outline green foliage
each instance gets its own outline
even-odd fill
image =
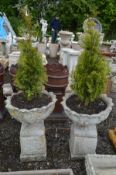
[[[5,12],[7,16],[11,18],[11,23],[14,28],[15,32],[19,34],[19,30],[18,29],[21,25],[20,16],[18,12],[19,7],[27,5],[33,17],[34,21],[40,20],[41,17],[47,19],[49,25],[51,21],[51,20],[54,15],[60,17],[60,20],[62,25],[62,29],[66,30],[70,30],[74,32],[74,33],[79,32],[83,31],[82,30],[83,21],[88,17],[96,17],[101,23],[103,27],[103,32],[105,33],[105,37],[109,39],[116,39],[115,31],[116,27],[116,11],[115,0],[107,0],[103,1],[99,0],[66,0],[61,0],[57,1],[51,0],[25,0],[21,1],[15,0],[3,0],[0,4],[0,11]],[[12,20],[13,18],[11,17],[15,17],[17,18],[17,22]],[[50,24],[48,27],[50,33]]]
[[[20,31],[22,28],[22,33],[28,35],[29,39],[30,38],[33,36],[38,38],[40,35],[40,27],[38,23],[33,20],[32,15],[28,12],[28,15],[25,15],[27,9],[27,11],[29,10],[26,8],[24,8],[20,10],[20,14],[22,18],[23,24],[24,25],[21,25]]]
[[[45,69],[42,63],[42,58],[41,54],[39,54],[35,48],[33,48],[30,40],[25,40],[27,41],[23,41],[20,43],[21,53],[18,64],[18,69],[16,74],[15,81],[16,87],[17,87],[24,92],[25,96],[28,99],[26,100],[31,100],[34,96],[39,95],[41,95],[42,89],[44,84],[47,79],[47,75],[46,74]]]
[[[27,33],[29,34],[26,41],[21,41],[19,46],[20,46],[21,53],[18,64],[18,68],[15,79],[15,83],[17,88],[23,91],[27,100],[30,100],[37,95],[41,95],[42,90],[45,83],[47,79],[47,75],[45,71],[45,69],[42,63],[42,56],[41,54],[37,52],[36,48],[34,48],[32,47],[31,38],[33,34],[32,20],[31,16],[27,16],[23,13],[22,12],[24,20],[24,21],[27,28]]]
[[[82,101],[87,105],[91,102],[92,102],[97,98],[98,98],[103,91],[105,87],[106,79],[107,81],[108,70],[108,66],[100,53],[99,48],[100,44],[99,43],[100,37],[99,32],[93,29],[93,24],[95,23],[88,22],[88,28],[82,36],[81,39],[82,39],[81,44],[81,48],[82,46],[84,50],[82,53],[79,58],[79,61],[77,65],[75,70],[72,75],[73,81],[72,86],[71,86],[75,93],[80,99]]]

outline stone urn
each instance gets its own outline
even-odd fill
[[[71,45],[71,40],[73,33],[68,31],[62,31],[62,29],[59,33],[60,38],[61,38],[60,42],[60,46],[61,48],[64,47],[70,47]]]
[[[42,54],[46,54],[46,43],[38,43],[37,50],[38,48],[38,52],[40,52]]]
[[[50,43],[49,46],[49,54],[50,58],[56,58],[57,56],[58,51],[59,49],[59,45],[55,43]]]
[[[19,59],[20,55],[20,51],[16,51],[9,54],[9,69],[13,63],[14,66],[15,65],[16,65]]]
[[[56,99],[55,95],[51,92],[44,91],[43,93],[47,95],[51,100],[48,105],[44,106],[40,108],[26,109],[20,109],[12,105],[11,102],[12,97],[14,94],[12,96],[8,96],[5,102],[6,103],[6,107],[12,117],[13,118],[22,123],[21,127],[20,136],[20,142],[21,150],[20,159],[25,162],[28,161],[38,161],[45,160],[46,156],[46,143],[45,130],[44,121],[52,112],[55,106]]]
[[[103,111],[99,113],[90,115],[86,114],[78,113],[74,111],[73,111],[68,107],[66,103],[67,99],[71,97],[74,94],[72,93],[67,93],[63,99],[62,103],[64,110],[66,114],[72,122],[70,134],[70,139],[69,143],[71,155],[72,158],[83,157],[87,154],[94,154],[96,150],[97,142],[97,133],[96,124],[97,124],[104,120],[108,117],[110,112],[111,112],[113,104],[112,101],[112,99],[106,96],[108,95],[105,94],[101,95],[102,100],[107,104],[107,108]]]

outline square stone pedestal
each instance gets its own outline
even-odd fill
[[[97,135],[96,126],[92,125],[84,126],[80,126],[72,124],[71,129],[69,145],[70,146],[71,158],[74,158],[83,157],[87,154],[94,154],[96,150],[97,142]]]
[[[38,161],[45,160],[46,156],[46,143],[45,132],[44,121],[41,121],[41,122],[33,124],[34,125],[27,124],[23,123],[21,127],[20,136],[21,153],[20,157],[21,161],[25,162],[30,161]]]

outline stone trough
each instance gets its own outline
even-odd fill
[[[87,175],[116,175],[116,155],[104,155],[90,154],[92,155],[88,154],[85,159],[85,163],[86,167]]]

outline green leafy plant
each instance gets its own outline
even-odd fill
[[[80,41],[81,46],[84,50],[81,54],[79,58],[79,61],[77,65],[75,70],[72,75],[73,80],[72,82],[72,86],[71,86],[75,93],[80,99],[83,102],[87,105],[97,99],[103,91],[105,87],[106,79],[107,81],[108,70],[108,66],[103,57],[100,53],[100,35],[98,31],[94,30],[94,22],[87,21],[87,27],[84,33],[81,37],[81,43]]]
[[[38,53],[37,49],[32,47],[31,38],[31,37],[33,33],[31,25],[31,18],[28,17],[30,16],[24,16],[25,23],[27,24],[28,34],[29,34],[27,39],[22,41],[21,41],[19,46],[21,51],[21,53],[18,64],[18,68],[16,74],[15,79],[14,81],[17,88],[23,91],[25,96],[27,100],[30,100],[34,98],[35,96],[40,95],[41,95],[44,83],[45,83],[47,79],[47,75],[44,67],[42,63],[42,55],[39,53]]]

